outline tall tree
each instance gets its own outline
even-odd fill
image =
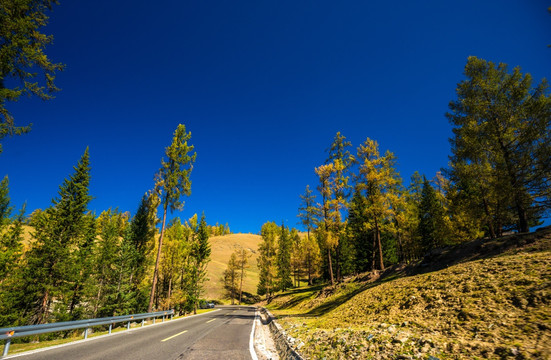
[[[159,239],[157,255],[154,270],[148,310],[148,313],[152,311],[158,277],[158,270],[165,228],[167,211],[181,210],[184,204],[181,200],[182,195],[189,196],[191,193],[191,183],[190,176],[196,157],[193,145],[188,145],[188,142],[191,137],[191,132],[187,133],[184,124],[179,124],[174,133],[172,143],[165,151],[168,160],[161,159],[161,168],[157,174],[156,187],[160,194],[161,202],[163,209],[163,217]]]
[[[277,266],[276,267],[277,257],[277,242],[278,226],[273,222],[266,222],[261,229],[261,234],[262,240],[258,247],[259,253],[258,260],[259,274],[259,281],[257,289],[257,293],[260,295],[266,295],[267,302],[270,302],[276,286]]]
[[[51,99],[53,93],[59,90],[54,83],[56,71],[62,70],[64,65],[57,63],[52,63],[44,51],[45,47],[53,41],[53,37],[40,32],[41,28],[46,26],[49,18],[47,14],[57,2],[56,0],[22,0],[18,1],[0,1],[0,8],[0,140],[9,135],[18,135],[29,131],[31,126],[16,126],[12,116],[6,107],[6,101],[17,101],[21,95],[34,95],[44,100]],[[44,76],[42,81],[37,81],[36,69],[40,69]],[[21,81],[19,86],[15,82],[11,85],[10,79]],[[2,148],[0,143],[0,153]]]
[[[545,212],[551,208],[549,193],[551,186],[551,103],[548,84],[545,80],[533,88],[531,74],[522,74],[518,66],[510,73],[506,64],[498,64],[474,57],[469,57],[464,71],[466,78],[457,85],[457,100],[450,102],[447,116],[453,127],[454,137],[450,140],[452,147],[450,176],[454,182],[462,186],[473,185],[478,189],[472,200],[473,206],[481,207],[488,217],[492,216],[492,203],[501,208],[514,208],[518,232],[527,232]],[[496,231],[493,223],[489,225],[490,232]],[[500,197],[505,193],[508,197]]]
[[[298,216],[302,225],[306,228],[308,237],[310,236],[310,232],[314,229],[316,225],[319,221],[320,213],[319,209],[316,206],[315,200],[315,196],[307,184],[304,194],[300,195],[301,203],[298,210],[299,210]]]
[[[240,267],[237,253],[233,252],[230,257],[226,270],[224,272],[224,286],[229,295],[231,301],[231,305],[234,305],[234,301],[236,297],[237,289],[238,285],[237,285],[239,269]]]
[[[284,291],[293,286],[291,278],[291,250],[292,246],[291,239],[288,229],[282,224],[279,232],[279,236],[277,256],[277,269],[278,289]]]
[[[209,239],[208,226],[206,222],[205,215],[203,214],[199,223],[199,225],[196,229],[195,239],[191,246],[191,251],[190,255],[193,262],[192,270],[193,302],[194,305],[193,310],[196,314],[200,297],[204,290],[204,282],[208,280],[206,277],[207,275],[207,266],[210,259],[211,249],[208,240]]]
[[[239,305],[241,305],[242,301],[243,285],[243,281],[246,274],[245,273],[245,269],[249,267],[248,262],[249,255],[247,250],[243,248],[237,251],[237,258],[240,274],[239,296]]]
[[[441,245],[444,244],[446,235],[444,217],[444,209],[442,205],[438,200],[436,192],[428,180],[424,179],[422,194],[422,197],[419,209],[419,231],[422,241],[424,252]]]
[[[80,269],[76,266],[82,259],[78,258],[82,249],[90,244],[90,239],[93,235],[87,207],[92,198],[88,192],[90,178],[89,153],[87,149],[75,168],[74,174],[64,181],[59,190],[58,197],[52,200],[52,206],[42,212],[37,212],[30,222],[36,231],[32,234],[36,241],[30,251],[25,267],[27,292],[31,297],[27,303],[32,305],[31,323],[46,323],[49,315],[49,311],[54,299],[58,299],[58,304],[62,306],[68,302],[71,297],[71,291],[81,277],[77,273]]]
[[[356,186],[359,191],[362,191],[367,200],[367,210],[369,221],[366,225],[369,229],[373,231],[373,247],[377,253],[373,257],[374,268],[377,262],[377,266],[380,270],[384,270],[383,250],[381,240],[381,232],[385,226],[391,226],[394,213],[393,200],[401,180],[395,169],[395,155],[388,150],[383,157],[380,155],[377,142],[368,138],[358,148],[357,160],[359,164],[359,171]]]

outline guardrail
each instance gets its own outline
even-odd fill
[[[174,310],[164,311],[149,313],[126,315],[110,317],[82,320],[34,325],[2,328],[0,330],[0,340],[6,340],[2,357],[7,356],[12,338],[16,338],[66,330],[85,329],[84,336],[86,340],[88,336],[88,329],[95,326],[105,325],[109,325],[109,334],[111,334],[112,328],[115,323],[127,322],[127,329],[130,329],[130,323],[141,320],[141,326],[144,326],[145,319],[152,318],[154,324],[157,317],[162,317],[163,322],[168,315],[173,319]]]

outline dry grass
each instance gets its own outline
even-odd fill
[[[421,358],[458,359],[487,358],[498,359],[550,359],[551,354],[551,230],[531,237],[527,247],[524,238],[517,238],[517,247],[504,247],[500,255],[493,245],[491,256],[452,264],[440,270],[405,276],[406,271],[392,272],[381,278],[365,276],[350,280],[333,288],[295,290],[292,294],[278,297],[270,306],[279,317],[282,324],[297,341],[301,352],[311,359]]]
[[[248,261],[249,266],[244,273],[246,273],[243,284],[243,291],[256,294],[256,289],[259,279],[259,271],[257,266],[258,246],[262,239],[259,235],[247,234],[232,234],[223,236],[211,237],[209,240],[211,247],[211,260],[207,268],[209,281],[206,284],[205,288],[206,292],[205,297],[209,299],[217,299],[222,300],[224,292],[223,285],[223,272],[227,269],[227,264],[232,253],[237,250],[243,248],[249,251],[250,257]]]

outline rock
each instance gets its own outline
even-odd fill
[[[409,338],[409,334],[401,332],[396,335],[396,336],[393,340],[393,342],[398,343],[404,344]]]
[[[367,337],[368,342],[369,341],[373,339],[374,335],[373,334],[369,334]]]
[[[404,327],[409,325],[409,322],[407,321],[403,321],[405,322],[402,322],[401,326]]]
[[[389,331],[387,332],[394,332],[396,331],[396,327],[394,325],[390,325],[387,330]]]

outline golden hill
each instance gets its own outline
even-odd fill
[[[205,284],[205,298],[212,299],[224,300],[223,273],[227,268],[227,264],[232,253],[237,250],[243,248],[250,252],[249,265],[245,272],[246,273],[243,284],[243,291],[249,293],[256,294],[256,290],[259,278],[259,271],[257,266],[258,246],[261,241],[261,236],[252,234],[231,234],[229,235],[211,237],[209,241],[211,245],[211,259],[207,268],[209,281]]]

